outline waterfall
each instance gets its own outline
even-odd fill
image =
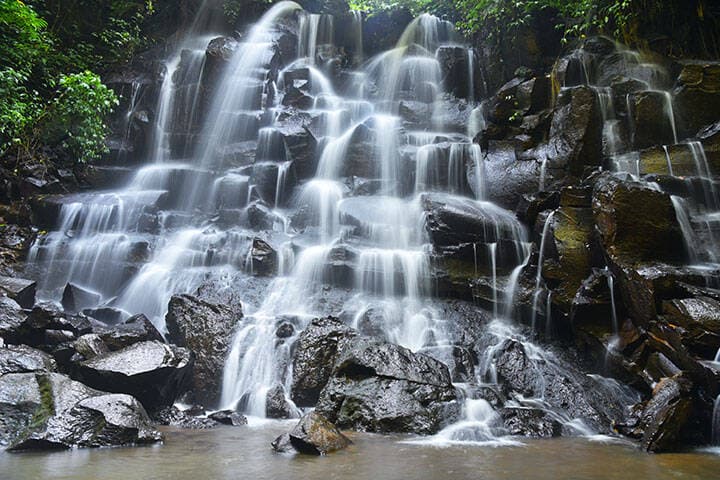
[[[537,269],[533,297],[532,328],[535,329],[539,305],[539,297],[541,293],[542,273],[542,268],[545,252],[545,246],[549,231],[553,223],[555,213],[553,210],[547,217],[545,221],[541,235],[541,240],[538,255]]]
[[[436,49],[458,43],[450,23],[425,14],[410,24],[395,47],[362,63],[361,15],[353,14],[354,67],[339,79],[325,61],[341,51],[335,43],[333,17],[305,13],[293,2],[278,2],[238,40],[225,39],[233,51],[213,85],[204,85],[205,49],[214,36],[192,29],[168,61],[160,98],[151,163],[138,168],[129,184],[114,190],[63,197],[58,225],[35,243],[30,262],[40,271],[53,272],[41,281],[40,298],[58,302],[68,281],[99,294],[98,307],[115,308],[125,316],[143,312],[164,333],[168,301],[173,294],[190,293],[219,280],[243,296],[243,320],[233,332],[223,372],[220,407],[235,408],[255,417],[266,417],[268,392],[284,391],[289,412],[298,415],[290,394],[293,377],[292,356],[297,338],[313,318],[341,314],[353,327],[370,310],[378,319],[378,336],[424,354],[453,346],[446,311],[436,297],[437,257],[444,252],[431,241],[428,197],[483,221],[481,231],[471,241],[476,279],[491,285],[494,317],[509,316],[522,269],[531,258],[527,232],[514,213],[488,201],[488,177],[481,147],[472,141],[484,121],[480,107],[474,111],[475,125],[465,133],[434,114],[445,95]],[[441,434],[451,441],[507,441],[493,409],[468,390],[461,422]],[[256,239],[266,241],[277,253],[275,277],[263,279],[252,255]],[[298,22],[297,58],[278,58],[277,45],[287,22]],[[292,324],[295,334],[280,339],[275,332],[284,321]],[[475,83],[474,52],[468,51],[469,83]],[[401,105],[421,108],[422,118],[415,122]],[[292,92],[304,97],[300,104],[287,106]]]

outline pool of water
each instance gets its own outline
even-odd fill
[[[276,454],[270,448],[270,441],[293,425],[289,422],[274,422],[246,427],[225,427],[208,430],[167,430],[164,445],[132,448],[90,449],[36,453],[0,453],[0,476],[3,480],[50,479],[95,480],[162,479],[184,480],[239,479],[349,479],[383,480],[406,479],[623,479],[720,479],[720,448],[679,454],[648,455],[628,443],[600,441],[583,438],[564,438],[548,440],[521,439],[522,445],[496,447],[467,445],[439,446],[409,442],[412,437],[348,433],[355,444],[344,451],[323,457]]]

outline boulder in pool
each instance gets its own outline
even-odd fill
[[[130,395],[120,394],[110,394],[92,389],[63,375],[55,373],[18,373],[0,376],[0,443],[12,451],[44,449],[63,449],[79,447],[102,447],[153,443],[162,440],[162,435],[152,427],[146,411],[138,401]]]
[[[152,411],[171,404],[188,389],[194,362],[191,352],[185,348],[164,344],[156,341],[138,343],[118,351],[108,353],[79,363],[74,369],[78,379],[95,388],[117,393],[126,393],[135,396],[148,410]]]
[[[281,435],[271,445],[276,452],[288,452],[294,450],[300,453],[314,455],[323,455],[346,448],[352,442],[344,435],[330,421],[320,414],[315,412],[310,412],[301,418],[297,425],[287,434]]]

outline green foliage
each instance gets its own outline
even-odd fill
[[[118,102],[113,92],[103,85],[98,75],[88,70],[70,73],[87,64],[97,64],[97,58],[115,62],[121,61],[127,53],[123,49],[129,49],[135,37],[119,19],[110,21],[107,28],[95,33],[96,49],[89,43],[78,42],[64,49],[57,46],[62,43],[49,29],[48,23],[39,16],[34,9],[18,0],[0,0],[0,30],[5,41],[0,46],[0,55],[3,60],[0,79],[0,156],[10,155],[17,160],[37,155],[42,146],[48,146],[77,161],[84,162],[98,157],[105,149],[104,139],[107,133],[105,119]],[[67,1],[63,7],[71,7]]]
[[[18,0],[0,0],[0,36],[3,40],[0,50],[0,62],[3,67],[9,67],[25,75],[29,75],[34,65],[42,59],[49,49],[50,43],[44,34],[47,23],[32,10]]]
[[[47,111],[46,127],[43,133],[45,141],[53,143],[58,142],[80,162],[85,162],[96,158],[106,151],[104,140],[108,132],[105,119],[119,103],[117,98],[112,90],[103,85],[99,76],[89,71],[76,74],[62,75],[59,80],[57,92]]]

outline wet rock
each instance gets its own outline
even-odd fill
[[[426,213],[426,228],[434,245],[439,246],[449,246],[467,243],[488,243],[506,240],[513,240],[520,234],[521,228],[513,214],[487,202],[476,202],[466,198],[440,194],[423,194],[421,198],[422,206]]]
[[[153,421],[161,425],[167,425],[180,428],[189,429],[207,429],[216,427],[219,423],[209,418],[195,416],[192,411],[178,409],[176,406],[172,405],[163,408],[153,413]]]
[[[670,106],[668,102],[672,100],[663,92],[647,91],[631,95],[634,132],[634,147],[640,149],[656,145],[664,145],[676,143],[674,138],[677,133],[673,131],[674,119],[670,118]]]
[[[0,376],[7,374],[14,373],[47,372],[52,372],[57,370],[57,365],[54,359],[49,355],[41,351],[25,345],[9,345],[5,347],[0,346]]]
[[[289,160],[292,161],[292,172],[296,179],[302,179],[311,178],[315,173],[317,162],[316,157],[317,141],[307,128],[301,123],[293,123],[289,122],[279,128],[286,150]]]
[[[95,388],[117,393],[127,393],[133,395],[150,411],[172,404],[179,395],[188,389],[193,366],[193,357],[189,350],[161,343],[157,341],[141,342],[117,351],[82,362],[74,368],[78,379]]]
[[[222,372],[232,338],[231,332],[242,318],[242,312],[237,312],[224,305],[207,302],[190,295],[175,295],[170,299],[166,321],[169,341],[183,347],[187,347],[194,353],[195,361],[192,379],[192,386],[198,401],[208,405],[213,404],[219,399],[222,383]]]
[[[577,292],[586,278],[590,275],[593,262],[590,246],[592,242],[594,230],[594,219],[592,210],[588,208],[579,208],[567,206],[562,206],[554,213],[550,232],[546,241],[544,256],[543,277],[553,285],[553,306],[558,306],[565,314],[569,313]]]
[[[293,336],[295,332],[295,328],[292,323],[286,322],[282,322],[277,328],[275,333],[276,337],[281,338],[289,338]]]
[[[296,451],[290,441],[289,433],[284,433],[276,438],[272,443],[271,441],[271,446],[275,452],[282,453],[295,453]]]
[[[681,334],[683,343],[692,351],[702,358],[713,358],[720,347],[720,302],[709,297],[697,297],[699,298],[676,299],[663,302],[663,312],[668,321],[683,328]]]
[[[518,85],[515,95],[517,99],[519,106],[526,115],[539,112],[549,107],[551,98],[551,81],[549,76],[543,76],[539,77],[535,77]]]
[[[83,315],[69,315],[60,310],[54,304],[46,303],[40,303],[28,314],[21,328],[21,342],[47,350],[66,341],[71,341],[80,336],[92,332],[94,326],[89,319]]]
[[[469,54],[475,54],[463,46],[442,46],[437,49],[435,56],[439,63],[443,82],[446,91],[457,97],[462,97],[466,98],[470,96],[471,90],[475,85],[469,85],[470,71]]]
[[[674,105],[681,137],[693,135],[703,127],[718,120],[717,112],[720,108],[720,63],[715,62],[689,61],[684,63],[678,81],[678,86],[674,92]]]
[[[386,320],[384,312],[381,309],[369,308],[362,314],[357,323],[357,328],[360,334],[364,336],[376,337],[387,340],[384,330],[384,325],[386,325]]]
[[[454,345],[452,346],[436,346],[423,348],[418,352],[432,357],[440,361],[447,366],[448,366],[453,382],[466,383],[471,383],[475,381],[475,360],[471,351],[463,346]]]
[[[447,367],[433,358],[420,354],[415,354],[402,347],[372,339],[357,339],[353,344],[345,349],[337,360],[331,379],[321,393],[316,411],[343,428],[377,432],[408,432],[430,434],[436,432],[446,424],[453,421],[459,413],[456,393]]]
[[[268,391],[266,397],[266,417],[270,418],[283,419],[292,417],[294,409],[286,400],[284,388],[280,385],[277,385]]]
[[[568,362],[564,361],[548,352],[548,359],[530,357],[523,344],[515,340],[506,340],[495,353],[495,364],[498,381],[508,396],[515,394],[527,398],[535,398],[542,397],[550,406],[564,410],[573,418],[579,418],[591,425],[599,431],[609,432],[612,421],[622,419],[624,406],[621,399],[612,396],[607,392],[601,390],[584,374]]]
[[[548,156],[551,168],[566,168],[573,175],[581,174],[585,166],[601,166],[602,154],[602,118],[597,97],[594,91],[588,87],[581,86],[561,91],[557,101],[557,106],[553,115],[548,146]]]
[[[0,409],[4,420],[0,429],[0,443],[9,444],[9,450],[47,449],[115,446],[157,442],[162,439],[161,434],[153,429],[145,410],[135,398],[121,394],[109,394],[92,389],[63,375],[54,373],[36,374],[10,374],[0,377]]]
[[[62,296],[62,305],[66,312],[71,313],[76,313],[81,311],[86,308],[95,307],[100,303],[101,295],[71,283],[67,283]]]
[[[248,225],[255,230],[273,230],[274,225],[283,223],[281,218],[272,212],[270,208],[262,202],[252,202],[247,208]]]
[[[301,453],[313,455],[324,455],[339,450],[343,449],[353,443],[337,429],[333,424],[320,414],[315,412],[311,412],[302,417],[298,423],[289,433],[288,439],[293,448],[297,451]],[[280,438],[272,445],[276,450],[285,444],[285,439]]]
[[[10,298],[17,302],[22,308],[32,308],[35,302],[36,282],[20,278],[14,277],[0,276],[0,291]]]
[[[237,412],[229,410],[221,410],[208,415],[208,418],[218,423],[225,425],[234,426],[238,426],[247,425],[247,418],[241,414]]]
[[[318,400],[320,393],[327,383],[332,373],[335,362],[343,348],[355,339],[358,333],[346,326],[335,318],[329,317],[328,318],[316,319],[301,333],[296,343],[296,350],[293,359],[293,379],[291,389],[291,398],[298,407],[310,407],[315,405]]]
[[[278,264],[278,255],[274,248],[265,241],[259,238],[254,238],[252,241],[251,250],[249,255],[250,269],[250,273],[254,275],[267,276],[272,276],[277,272]]]
[[[512,435],[539,438],[557,437],[561,435],[562,425],[547,412],[539,409],[523,407],[504,407],[500,412],[507,434]]]
[[[109,327],[98,327],[94,329],[104,344],[112,351],[116,351],[140,342],[153,341],[163,341],[162,335],[159,332],[146,316],[142,314],[137,314],[116,325]]]
[[[596,183],[593,193],[593,210],[601,241],[606,252],[613,258],[636,263],[646,260],[672,261],[684,259],[684,242],[673,205],[669,195],[648,187],[642,183],[622,181],[611,175],[603,175]]]
[[[692,414],[692,402],[690,395],[692,388],[692,383],[681,375],[662,380],[654,390],[652,399],[646,405],[641,418],[641,425],[644,432],[642,439],[642,447],[649,452],[658,452],[669,451],[679,448],[682,430],[686,427]]]
[[[0,338],[3,338],[6,342],[13,343],[17,342],[21,334],[20,330],[26,317],[22,310],[21,306],[13,300],[5,296],[0,296]]]
[[[657,315],[661,310],[661,301],[677,298],[680,284],[704,285],[705,279],[697,270],[656,262],[650,262],[634,266],[624,263],[618,264],[612,270],[614,275],[618,280],[618,284],[623,303],[626,307],[630,316],[637,325],[644,326],[657,319]]]
[[[96,334],[86,334],[76,340],[73,345],[74,350],[84,358],[82,359],[89,359],[109,353],[109,349],[100,336]]]

